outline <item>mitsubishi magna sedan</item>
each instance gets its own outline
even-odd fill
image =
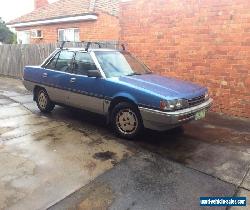
[[[106,116],[107,122],[111,124],[115,133],[124,138],[131,139],[140,133],[145,128],[162,131],[178,127],[192,120],[199,120],[205,117],[206,113],[211,106],[213,101],[209,96],[207,88],[187,82],[167,77],[160,76],[153,73],[142,63],[125,50],[122,51],[109,49],[59,48],[40,66],[29,66],[25,67],[23,80],[26,88],[33,92],[36,103],[41,112],[47,113],[52,111],[56,105],[65,105],[82,109]]]

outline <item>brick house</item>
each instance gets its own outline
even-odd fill
[[[250,8],[250,0],[129,0],[125,2],[121,3],[120,11],[121,41],[127,42],[129,50],[139,57],[153,70],[161,74],[175,77],[199,83],[208,87],[215,101],[213,109],[217,112],[225,113],[231,115],[250,118]]]
[[[118,0],[60,0],[53,3],[49,4],[47,0],[35,0],[35,9],[30,13],[13,20],[8,23],[9,26],[16,29],[18,42],[23,44],[34,43],[49,43],[66,40],[72,41],[89,40],[118,40],[119,34],[118,4]]]

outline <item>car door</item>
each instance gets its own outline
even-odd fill
[[[69,94],[71,89],[70,80],[72,77],[71,75],[73,58],[75,53],[72,51],[67,50],[63,50],[59,52],[54,56],[54,57],[45,67],[44,71],[42,75],[42,82],[45,86],[51,100],[55,102],[65,104],[67,105],[69,102]]]
[[[87,76],[89,70],[98,70],[91,56],[88,52],[76,52],[73,67],[73,71],[74,77],[71,78],[71,89],[74,91],[70,95],[69,99],[72,106],[90,111],[96,113],[103,114],[103,107],[104,101],[103,90],[104,80],[101,78],[92,78]]]

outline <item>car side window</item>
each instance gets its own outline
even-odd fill
[[[60,53],[57,53],[51,61],[50,59],[50,61],[46,66],[45,68],[55,70],[56,68],[56,63]]]
[[[76,74],[83,75],[87,75],[89,69],[90,70],[97,70],[97,68],[92,58],[89,53],[83,52],[77,52],[75,56],[74,67],[73,73],[74,72]]]
[[[63,51],[61,51],[56,63],[55,67],[55,71],[56,70],[64,72],[70,72],[71,68],[72,60],[74,56],[74,52],[65,50]]]

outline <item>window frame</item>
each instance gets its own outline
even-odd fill
[[[48,68],[48,64],[49,66],[53,60],[54,60],[56,56],[58,56],[55,63],[55,67],[56,67],[57,61],[60,55],[61,51],[59,51],[53,55],[48,61],[48,62],[45,63],[43,67],[46,69],[52,70],[55,71],[57,70],[55,69]]]
[[[57,54],[61,52],[63,50],[58,48],[47,58],[45,60],[41,65],[41,68],[43,68],[52,71],[54,71],[61,72],[59,71],[51,69],[48,69],[47,68],[47,66]],[[99,63],[94,51],[90,51],[87,53],[89,53],[94,62],[96,66],[98,71],[100,71],[101,74],[103,79],[105,79],[107,78],[102,68]],[[76,53],[77,52],[88,52],[84,50],[65,49],[63,49],[69,51],[74,52],[75,55]],[[77,75],[75,74],[74,74],[72,70],[73,70],[71,65],[71,72],[63,72],[66,74]],[[89,76],[79,75],[77,76],[87,77]],[[74,56],[73,58],[73,63],[74,61]]]
[[[80,28],[74,27],[76,28],[60,28],[58,29],[58,33],[57,38],[58,36],[58,41],[62,41],[60,42],[64,41],[68,41],[70,40],[66,40],[64,39],[65,40],[60,40],[60,31],[71,30],[79,30],[79,40],[75,40],[71,42],[79,42],[80,40]],[[75,34],[74,35],[75,37]],[[64,37],[65,39],[65,36]]]
[[[79,74],[78,72],[74,71],[74,68],[75,66],[77,53],[81,53],[88,54],[96,68],[95,70],[96,70],[100,71],[99,70],[94,59],[93,58],[90,52],[84,51],[75,51],[75,54],[73,59],[72,68],[72,74],[74,74],[80,76],[88,76],[84,74]],[[91,70],[90,68],[89,70]]]
[[[76,53],[75,51],[66,49],[64,49],[59,51],[58,51],[54,53],[42,67],[48,70],[59,72],[66,73],[72,73],[73,71],[73,65]],[[57,63],[60,56],[61,52],[64,52],[62,51],[72,52],[73,54],[71,61],[70,70],[68,71],[61,71],[57,69],[54,69],[48,68],[47,67],[54,59],[58,54],[58,56],[56,60],[55,68],[56,68]]]
[[[53,60],[55,56],[58,56],[56,55],[62,51],[58,49],[56,50],[52,53],[50,54],[48,58],[45,59],[45,60],[41,65],[42,68],[47,68],[47,65]]]

